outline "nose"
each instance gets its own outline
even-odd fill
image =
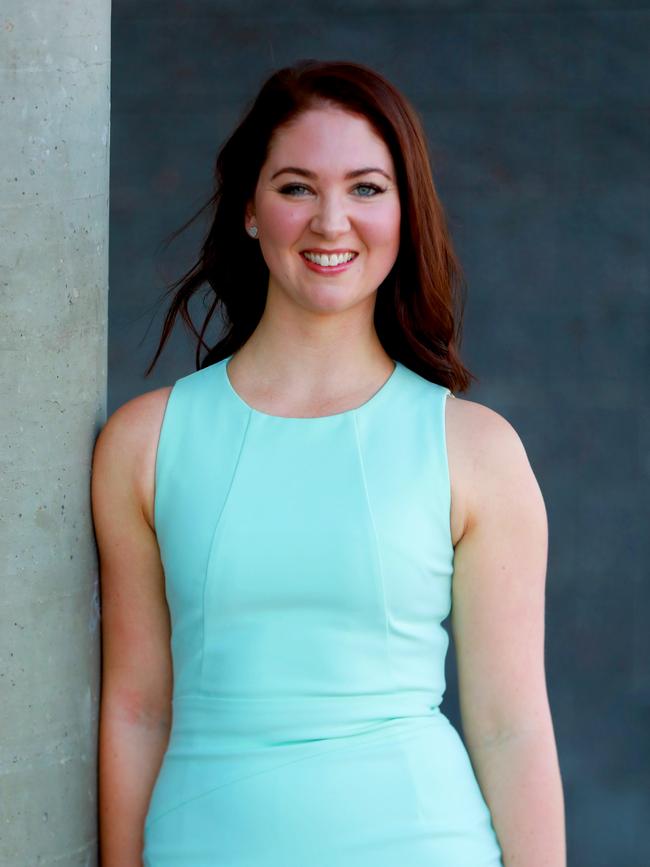
[[[338,194],[323,195],[309,226],[315,233],[332,238],[349,231],[350,223],[345,203]]]

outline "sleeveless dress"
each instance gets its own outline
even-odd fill
[[[156,458],[154,514],[172,626],[173,720],[169,742],[151,795],[144,827],[143,867],[495,867],[503,863],[491,817],[460,736],[439,708],[444,692],[448,634],[441,624],[450,611],[454,551],[450,531],[450,487],[445,436],[445,399],[451,392],[397,363],[386,383],[361,407],[329,416],[298,418],[274,416],[249,407],[233,388],[226,369],[231,356],[174,382],[162,422]]]

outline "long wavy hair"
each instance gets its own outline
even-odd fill
[[[202,369],[236,352],[253,333],[264,311],[270,273],[258,245],[245,232],[245,207],[254,197],[260,171],[266,160],[273,133],[310,109],[330,104],[364,117],[388,147],[396,169],[401,208],[400,245],[395,264],[377,289],[374,313],[375,331],[387,354],[424,377],[458,392],[466,390],[474,376],[460,361],[459,353],[466,282],[451,242],[444,211],[434,185],[426,137],[419,116],[404,96],[386,79],[367,66],[353,62],[306,59],[276,71],[266,81],[238,125],[220,149],[216,159],[214,192],[196,214],[168,238],[167,244],[209,208],[213,217],[196,263],[167,289],[163,297],[173,295],[164,323],[158,346],[145,375],[151,372],[179,315],[196,339],[196,368]],[[207,313],[198,331],[187,308],[192,296],[207,283]],[[213,347],[205,342],[206,329],[216,311],[226,328]]]

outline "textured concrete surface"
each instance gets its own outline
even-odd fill
[[[141,376],[153,352],[165,307],[156,305],[167,282],[191,266],[204,225],[194,226],[164,254],[158,247],[165,236],[186,221],[210,190],[215,152],[269,72],[300,57],[347,58],[369,63],[390,77],[420,109],[429,135],[434,171],[469,282],[464,357],[480,380],[465,397],[487,404],[508,418],[520,433],[545,496],[550,524],[547,626],[547,672],[566,790],[570,864],[575,867],[639,867],[650,863],[650,840],[643,820],[650,812],[650,556],[648,531],[650,459],[650,160],[650,9],[647,3],[600,0],[481,2],[425,0],[359,0],[266,4],[253,0],[115,0],[113,7],[113,109],[109,411],[135,394],[168,383],[192,369],[193,347],[180,326],[151,378]],[[454,666],[450,656],[447,713],[458,720]]]
[[[0,403],[2,418],[0,431],[2,591],[0,612],[0,863],[5,867],[40,865],[87,867],[96,864],[96,752],[99,673],[99,618],[96,552],[92,531],[89,488],[92,447],[106,412],[108,246],[110,31],[110,0],[35,0],[4,0],[0,17],[0,127],[2,134],[0,233]]]

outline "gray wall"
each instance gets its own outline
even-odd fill
[[[0,129],[2,133],[2,171],[0,177],[0,469],[0,548],[2,555],[0,615],[0,863],[5,867],[44,865],[91,867],[96,863],[96,759],[100,648],[97,560],[90,513],[90,465],[94,440],[106,416],[109,170],[110,0],[4,0],[0,22]]]
[[[620,2],[435,2],[420,0],[278,4],[254,2],[116,0],[113,5],[113,111],[109,408],[193,370],[193,346],[181,328],[151,378],[142,378],[161,325],[164,307],[155,308],[165,283],[192,263],[201,228],[191,230],[164,255],[157,250],[162,238],[187,219],[210,191],[214,154],[267,73],[300,57],[345,58],[370,63],[400,86],[422,114],[430,139],[436,177],[469,285],[464,348],[466,362],[481,380],[464,396],[491,406],[510,420],[520,433],[545,496],[550,522],[547,627],[547,671],[566,793],[570,863],[574,867],[638,867],[650,863],[650,840],[641,823],[650,813],[650,677],[648,498],[650,419],[649,159],[650,11]],[[459,721],[452,654],[445,711]]]

